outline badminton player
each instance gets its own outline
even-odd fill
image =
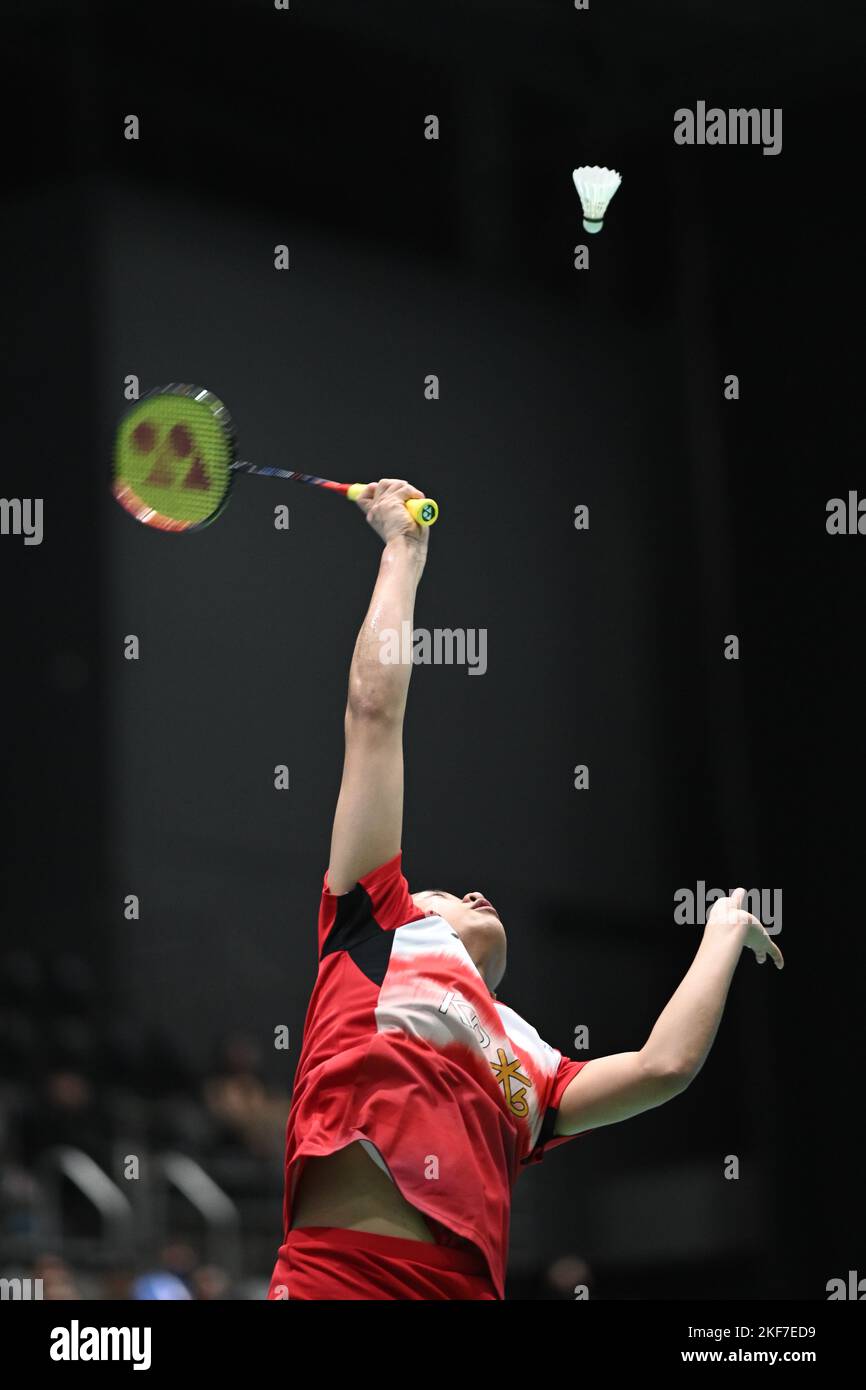
[[[744,947],[782,968],[782,955],[756,918],[741,909],[745,890],[714,904],[689,970],[640,1049],[585,1061],[569,1060],[543,1041],[534,1027],[496,998],[506,963],[506,933],[500,913],[479,891],[433,889],[411,893],[402,871],[403,723],[412,665],[384,662],[381,635],[413,622],[414,598],[427,558],[429,530],[414,523],[403,501],[423,495],[404,481],[385,479],[366,488],[357,503],[384,545],[373,594],[352,655],[345,722],[345,759],[318,919],[318,973],[308,1010],[288,1123],[283,1239],[268,1297],[308,1300],[498,1300],[504,1297],[511,1192],[518,1173],[570,1138],[657,1107],[683,1091],[700,1071],[717,1032],[731,979]]]

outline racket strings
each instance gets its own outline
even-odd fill
[[[139,519],[166,529],[185,529],[207,524],[222,508],[230,485],[233,450],[231,432],[205,401],[185,394],[166,392],[143,398],[123,423],[117,445],[115,461],[115,497]]]

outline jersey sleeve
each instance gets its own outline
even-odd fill
[[[541,1162],[547,1152],[553,1148],[577,1137],[579,1134],[555,1136],[554,1131],[561,1099],[568,1085],[586,1064],[586,1061],[578,1061],[561,1056],[556,1072],[552,1076],[544,1104],[542,1125],[534,1147],[522,1161],[523,1166]]]
[[[390,860],[365,875],[345,894],[335,895],[329,890],[326,873],[324,877],[318,920],[319,957],[340,950],[350,950],[382,931],[390,931],[426,915],[412,901],[407,881],[402,872],[402,850]]]

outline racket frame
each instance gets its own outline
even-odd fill
[[[192,523],[178,521],[162,514],[138,496],[130,485],[115,475],[112,486],[114,499],[135,519],[153,529],[182,534],[190,534],[204,529],[216,521],[225,509],[230,498],[236,470],[238,443],[236,428],[230,413],[222,400],[206,388],[191,383],[170,383],[152,388],[131,405],[122,418],[121,424],[151,398],[169,395],[179,396],[194,400],[207,408],[224,435],[229,458],[225,491],[216,508],[201,521]]]

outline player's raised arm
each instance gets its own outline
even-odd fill
[[[332,894],[349,892],[359,878],[394,856],[401,849],[403,794],[403,721],[411,671],[411,640],[415,595],[426,559],[430,531],[415,524],[405,506],[406,499],[424,495],[403,480],[385,479],[369,486],[356,501],[384,544],[378,576],[366,616],[358,635],[351,664],[345,723],[345,760],[332,834],[328,879]]]
[[[769,956],[780,970],[784,964],[781,952],[755,917],[741,909],[746,890],[738,889],[732,897],[716,901],[710,913],[701,943],[691,967],[657,1021],[643,1049],[590,1060],[566,1087],[560,1104],[555,1131],[556,1135],[571,1135],[620,1121],[659,1105],[685,1090],[703,1066],[719,1027],[731,979],[744,947],[753,951],[760,964]]]

